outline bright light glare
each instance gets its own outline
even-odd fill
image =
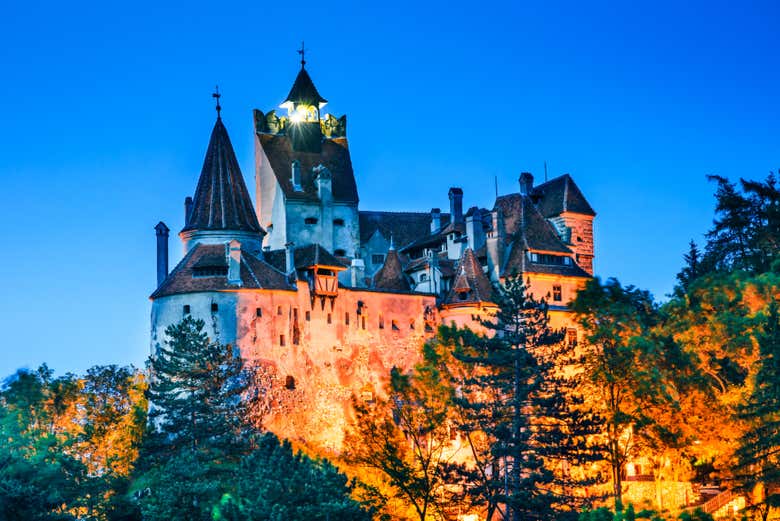
[[[290,116],[290,121],[293,123],[298,123],[304,120],[304,114],[300,111],[294,111]]]

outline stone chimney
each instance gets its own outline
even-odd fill
[[[482,221],[482,214],[478,207],[473,207],[467,212],[466,219],[466,232],[468,240],[468,245],[474,252],[485,244],[485,236]]]
[[[451,223],[459,223],[463,222],[463,192],[461,188],[455,187],[451,187],[448,193],[450,201],[450,205]]]
[[[365,287],[365,264],[363,259],[359,258],[354,258],[351,262],[351,267],[350,271],[351,279],[351,287]]]
[[[519,180],[520,194],[525,195],[530,195],[532,191],[534,179],[532,173],[525,172],[520,175]]]
[[[320,164],[312,169],[316,177],[316,184],[319,198],[322,203],[326,204],[331,202],[332,198],[332,177],[330,171],[324,166]]]
[[[295,271],[294,252],[294,242],[289,242],[285,244],[285,262],[286,260],[285,269],[286,273],[288,276]]]
[[[300,161],[294,160],[291,165],[291,182],[294,191],[302,191],[301,178],[301,168]]]
[[[489,274],[490,279],[494,282],[498,282],[503,261],[504,255],[504,244],[502,216],[499,214],[499,210],[495,210],[491,211],[492,223],[491,231],[487,234],[486,245]]]
[[[436,232],[441,229],[441,210],[438,208],[432,208],[431,213],[431,232],[432,234]]]
[[[156,260],[157,282],[157,287],[159,287],[167,277],[168,273],[168,248],[169,228],[161,220],[155,227],[157,243]]]
[[[240,274],[241,256],[241,243],[237,240],[234,239],[227,243],[226,244],[226,258],[228,266],[227,283],[230,285],[241,286],[242,282]]]
[[[184,219],[184,224],[186,227],[189,222],[192,211],[193,205],[193,201],[192,197],[188,196],[185,198],[184,205],[185,212]]]

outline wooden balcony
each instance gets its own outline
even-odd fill
[[[331,270],[317,270],[314,276],[314,294],[318,296],[326,296],[333,297],[337,296],[338,290],[338,278],[336,274],[332,272],[328,273],[322,273],[322,272]]]

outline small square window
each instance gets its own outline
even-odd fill
[[[216,303],[211,303],[211,311],[213,312],[217,312],[218,310],[218,304]]]
[[[191,310],[190,309],[190,305],[184,305],[183,308],[183,312],[186,316],[186,314],[190,314]]]
[[[281,316],[283,314],[282,310],[282,306],[278,306],[277,311],[277,315]]]
[[[256,317],[262,317],[262,308],[258,308],[260,307],[256,308]]]
[[[318,220],[316,217],[306,217],[304,221],[306,225],[313,225],[317,224]]]
[[[311,319],[311,315],[310,311],[306,311],[305,314],[305,319],[306,321],[310,321]]]
[[[414,319],[410,319],[409,326],[410,330],[414,330],[415,328],[415,324]]]
[[[349,325],[350,323],[350,316],[348,312],[345,312],[345,316],[344,321],[345,325]]]
[[[380,313],[379,317],[379,321],[378,325],[379,329],[384,329],[384,320],[382,315]]]
[[[371,259],[372,264],[377,265],[383,264],[385,256],[382,254],[372,254]]]
[[[332,323],[332,316],[329,312],[327,315],[327,323],[330,324]]]
[[[568,345],[571,346],[575,346],[577,345],[578,337],[577,329],[575,328],[568,328],[566,334],[566,340]]]
[[[279,345],[281,346],[285,346],[285,335],[280,335]]]
[[[396,321],[395,320],[391,320],[391,326],[392,330],[397,331],[399,331],[400,330],[398,326]]]
[[[345,222],[344,219],[338,218],[337,218],[333,220],[333,225],[338,226],[344,226]]]
[[[562,289],[561,285],[554,285],[553,288],[553,300],[557,302],[563,301],[562,300]]]
[[[334,255],[338,257],[342,257],[346,256],[346,251],[343,249],[337,249],[334,251]]]

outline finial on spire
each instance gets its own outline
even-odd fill
[[[389,250],[395,250],[393,234],[391,232],[390,237],[390,241]]]
[[[215,87],[215,91],[212,95],[212,96],[216,101],[216,109],[219,120],[221,117],[221,107],[220,102],[221,94],[219,93],[219,89],[218,85],[216,86]]]
[[[301,57],[301,64],[302,68],[304,68],[306,63],[305,58],[305,48],[304,41],[302,41],[301,46],[301,47],[297,52]]]

